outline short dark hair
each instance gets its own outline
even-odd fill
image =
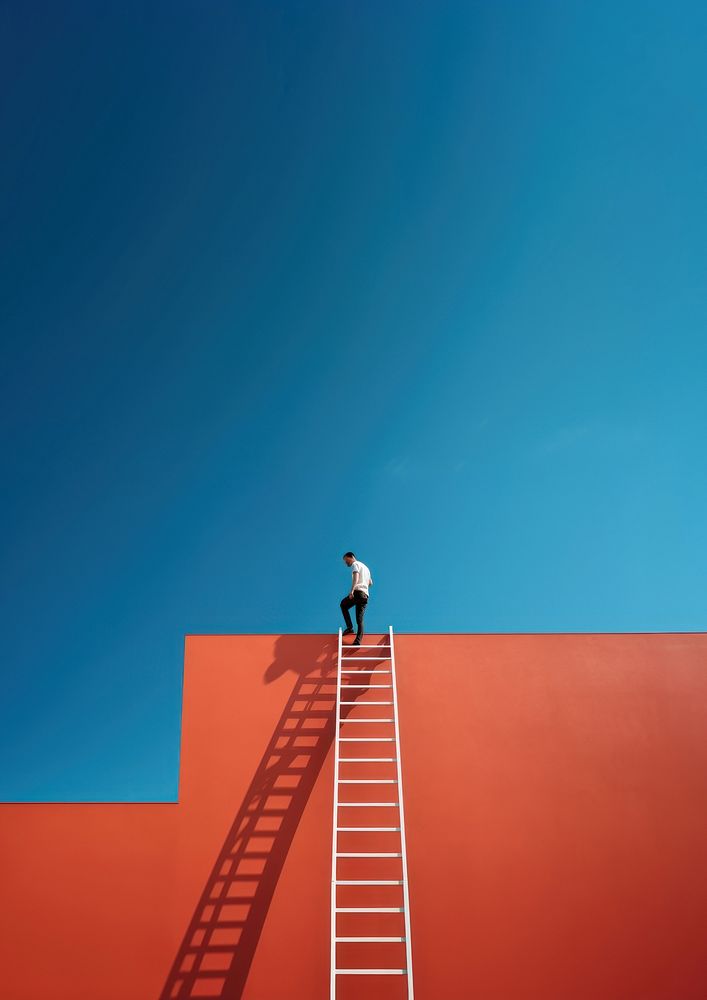
[[[355,560],[355,554],[351,551],[345,552],[343,558],[354,558]]]

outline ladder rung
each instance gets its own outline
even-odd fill
[[[349,661],[354,661],[369,660],[374,661],[385,660],[389,660],[393,659],[389,656],[366,656],[350,655],[348,656],[342,656],[342,661],[348,660]]]
[[[398,858],[403,856],[400,852],[337,852],[336,857],[355,858],[361,858],[365,857],[378,858]]]
[[[336,975],[407,975],[407,969],[334,969]]]
[[[382,718],[378,719],[364,718],[354,718],[356,719],[347,718],[340,720],[340,724],[365,723],[393,723],[395,720],[391,718]]]
[[[389,674],[392,672],[389,670],[377,670],[373,672],[356,670],[347,669],[340,672],[343,674],[350,674],[371,673],[375,673],[376,676],[382,674]]]
[[[361,644],[355,648],[368,649],[389,649],[391,644],[384,644],[380,645],[376,644]],[[353,648],[353,644],[343,644],[342,649],[349,648]]]
[[[340,912],[351,913],[355,912],[376,913],[396,913],[405,912],[403,907],[336,907],[336,912]]]
[[[403,885],[403,880],[336,880],[335,884],[348,886],[357,885]]]
[[[397,808],[400,804],[396,802],[337,802],[338,807],[386,807]]]
[[[372,737],[339,737],[340,742],[395,742],[395,738],[393,737],[388,738]]]
[[[336,937],[335,940],[338,943],[354,943],[365,942],[369,943],[380,942],[385,942],[389,943],[396,942],[403,942],[407,939],[404,937]]]
[[[393,757],[360,758],[340,757],[339,759],[339,763],[358,762],[395,762],[397,758]]]
[[[339,784],[397,784],[397,779],[343,779],[339,778]]]
[[[400,832],[401,828],[399,827],[337,827],[337,832]]]
[[[390,689],[393,685],[384,685],[368,684],[362,685],[346,684],[343,689],[345,690],[354,689],[378,689],[385,688]]]
[[[373,705],[378,706],[384,706],[393,705],[393,701],[341,701],[340,703],[341,705],[358,706],[369,706]]]

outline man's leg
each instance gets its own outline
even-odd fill
[[[356,641],[360,642],[363,637],[364,632],[363,625],[364,616],[368,599],[365,595],[356,590],[355,594],[356,614],[357,630]]]
[[[355,601],[347,595],[340,603],[340,605],[346,626],[346,630],[353,632],[353,626],[351,617],[349,611],[350,608],[354,606]]]

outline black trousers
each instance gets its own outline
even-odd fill
[[[353,628],[351,617],[349,611],[355,605],[356,610],[357,638],[363,637],[363,621],[368,599],[367,595],[362,591],[357,589],[353,591],[354,595],[353,598],[347,595],[341,602],[340,605],[347,629]]]

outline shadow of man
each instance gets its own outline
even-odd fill
[[[295,676],[293,689],[207,880],[159,998],[169,1000],[198,996],[240,1000],[275,889],[301,818],[335,734],[337,641],[329,636],[279,636],[276,641],[273,659],[264,673],[264,684],[269,684],[291,671]]]

